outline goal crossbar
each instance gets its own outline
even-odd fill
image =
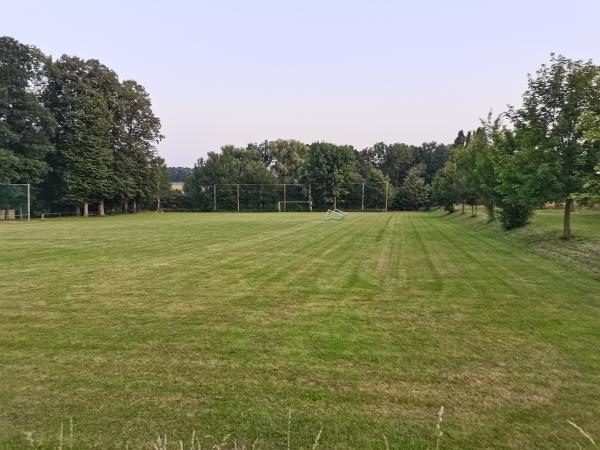
[[[310,200],[287,200],[283,201],[278,201],[277,204],[277,208],[278,212],[283,212],[287,211],[287,205],[290,204],[301,204],[308,205],[309,211],[313,212],[312,211],[312,201]]]

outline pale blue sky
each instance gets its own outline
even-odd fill
[[[166,137],[158,149],[169,165],[192,165],[197,158],[225,144],[243,145],[264,139],[293,138],[308,142],[323,140],[362,148],[377,141],[419,143],[427,140],[452,141],[458,129],[475,127],[490,109],[503,112],[507,103],[518,104],[526,85],[526,73],[535,71],[554,51],[569,57],[600,60],[600,0],[412,1],[162,1],[0,1],[0,35],[8,35],[58,58],[63,53],[98,59],[115,70],[122,79],[132,78],[143,84],[150,93]]]

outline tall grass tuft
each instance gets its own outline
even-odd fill
[[[290,407],[288,410],[288,414],[287,433],[287,450],[290,450],[291,448],[291,426],[292,412]]]
[[[579,426],[573,422],[569,420],[567,420],[567,424],[568,423],[577,430],[596,448],[598,448],[597,445],[591,435],[584,430]]]
[[[316,437],[313,445],[312,450],[316,450],[318,446],[323,429],[324,428],[321,428],[318,433]]]
[[[441,443],[441,439],[443,435],[443,432],[441,428],[442,422],[443,422],[444,406],[442,405],[439,410],[438,415],[436,426],[436,445],[434,449],[439,450]]]

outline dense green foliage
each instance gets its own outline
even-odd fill
[[[177,182],[181,182],[185,181],[187,177],[188,177],[192,170],[191,168],[178,166],[176,167],[168,167],[167,169],[170,177],[170,181]]]
[[[318,142],[308,145],[292,140],[277,140],[248,144],[246,148],[223,147],[220,153],[211,151],[206,158],[201,158],[186,179],[186,200],[189,207],[202,210],[211,210],[213,205],[214,185],[228,184],[232,187],[221,187],[221,191],[229,191],[229,199],[235,198],[234,185],[244,185],[242,192],[250,192],[250,185],[285,184],[300,184],[292,194],[293,199],[306,199],[310,195],[316,208],[339,206],[349,208],[383,209],[386,205],[403,209],[419,209],[427,206],[430,202],[431,183],[435,174],[443,165],[450,153],[449,146],[433,143],[425,143],[420,146],[378,143],[372,147],[358,151],[352,147],[323,142]],[[423,181],[423,192],[427,192],[425,200],[414,203],[398,203],[396,194],[411,171],[416,166]],[[272,199],[281,200],[283,187],[265,186],[257,189],[267,189]],[[261,210],[265,209],[245,203],[244,210]],[[217,201],[222,205],[233,207],[235,202],[228,201],[223,196],[223,202]]]
[[[38,183],[43,180],[48,170],[45,156],[53,151],[52,139],[55,125],[54,119],[46,107],[39,99],[44,86],[45,67],[48,59],[38,50],[22,44],[8,37],[0,37],[0,183]]]
[[[424,171],[422,166],[414,166],[409,171],[398,191],[395,201],[395,206],[401,210],[418,210],[427,208],[430,206],[431,188],[426,182],[422,175]]]
[[[74,418],[74,449],[109,448],[151,449],[157,433],[167,433],[171,449],[182,439],[187,450],[192,430],[208,449],[230,432],[239,447],[266,449],[287,449],[287,413],[292,410],[291,449],[311,448],[319,428],[323,428],[319,449],[385,449],[384,434],[391,449],[434,449],[436,413],[445,405],[441,449],[529,449],[593,448],[565,419],[571,420],[595,437],[600,436],[600,426],[593,406],[600,403],[600,360],[593,349],[600,345],[598,321],[598,277],[539,254],[513,234],[509,240],[485,220],[458,215],[392,212],[351,214],[342,222],[324,222],[321,214],[147,214],[113,217],[109,220],[57,219],[16,225],[1,222],[0,297],[0,448],[31,449],[25,430],[47,450],[59,448],[60,423],[64,422],[63,450],[69,448],[69,417]],[[581,234],[600,239],[600,214],[575,213],[574,222]],[[560,211],[543,211],[528,229],[537,229],[541,218],[552,236],[560,229]],[[579,244],[555,239],[548,253]],[[599,252],[590,252],[597,270]],[[572,256],[581,259],[582,247]]]
[[[166,166],[156,153],[155,144],[161,139],[160,122],[153,112],[149,95],[142,86],[132,80],[119,81],[117,74],[96,60],[87,60],[65,55],[53,61],[35,48],[21,44],[12,38],[2,37],[0,41],[0,183],[31,183],[34,187],[34,205],[38,210],[74,207],[79,213],[81,205],[87,213],[89,203],[97,203],[100,216],[104,213],[105,202],[113,209],[127,210],[131,200],[134,210],[138,202],[153,207],[170,188],[165,182]]]
[[[600,68],[589,62],[570,60],[561,56],[552,56],[550,64],[542,66],[529,80],[521,108],[511,108],[506,116],[511,120],[512,128],[503,127],[500,117],[493,121],[490,116],[467,140],[462,133],[457,139],[449,161],[437,176],[433,196],[437,203],[452,211],[454,202],[465,202],[465,190],[472,192],[476,199],[486,206],[490,220],[495,220],[495,207],[502,208],[501,221],[506,229],[526,225],[535,207],[548,202],[564,202],[563,238],[571,238],[570,215],[574,198],[585,204],[595,204],[599,176],[594,168],[600,161],[599,118],[600,106]]]
[[[337,146],[333,144],[323,143],[315,143],[310,145],[308,159],[306,169],[306,177],[308,182],[314,185],[315,194],[320,191],[320,196],[326,203],[334,208],[337,208],[337,199],[341,197],[347,193],[346,182],[354,178],[356,175],[354,171],[356,159],[352,148],[348,146]]]

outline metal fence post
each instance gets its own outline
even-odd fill
[[[385,197],[385,210],[387,213],[388,209],[388,194],[389,182],[386,182]]]
[[[362,187],[361,205],[361,211],[364,211],[364,201],[365,187],[365,183],[363,180]]]
[[[28,182],[27,187],[27,211],[28,221],[32,220],[31,219],[31,204],[30,189],[30,185]]]

